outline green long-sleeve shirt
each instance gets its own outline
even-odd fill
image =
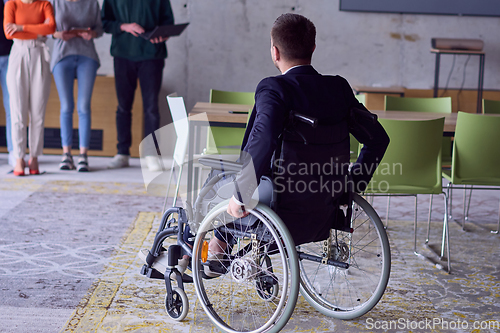
[[[101,11],[103,27],[105,32],[112,34],[112,39],[110,52],[113,57],[122,57],[134,61],[140,61],[152,59],[160,59],[168,57],[165,43],[154,44],[140,37],[135,37],[129,33],[120,30],[120,25],[124,23],[136,23],[142,26],[146,31],[150,31],[156,26],[174,24],[174,19],[173,14],[169,0],[104,0]]]

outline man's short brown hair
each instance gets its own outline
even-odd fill
[[[273,46],[277,47],[282,57],[288,60],[311,60],[315,45],[316,29],[313,23],[308,19],[303,16],[296,14],[288,13],[280,16],[275,21],[271,30],[271,35]]]

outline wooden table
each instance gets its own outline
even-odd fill
[[[381,119],[407,120],[429,120],[436,119],[444,117],[445,118],[444,131],[443,131],[445,136],[453,136],[455,130],[457,118],[458,113],[445,113],[423,112],[401,111],[372,111],[371,112],[377,115]]]
[[[388,94],[397,94],[401,96],[402,97],[404,97],[405,92],[405,88],[400,86],[385,87],[365,86],[352,86],[353,90],[358,94],[361,93],[367,93]]]

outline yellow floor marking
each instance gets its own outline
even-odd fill
[[[94,332],[107,315],[112,302],[116,295],[124,280],[123,276],[136,257],[130,253],[130,250],[139,249],[150,232],[156,213],[148,212],[140,212],[134,222],[132,229],[128,234],[116,252],[110,260],[110,264],[106,266],[103,272],[102,276],[113,276],[116,278],[110,279],[99,279],[93,283],[88,292],[77,307],[61,332]]]

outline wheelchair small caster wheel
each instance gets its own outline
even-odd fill
[[[278,294],[279,290],[279,285],[277,284],[270,284],[266,282],[260,281],[259,280],[256,282],[257,292],[258,296],[262,299],[267,302],[274,301],[276,298]]]
[[[184,291],[181,288],[177,287],[172,289],[172,298],[170,302],[168,298],[168,293],[165,297],[165,309],[168,315],[173,319],[177,321],[182,321],[186,317],[189,310],[189,306],[188,299]]]
[[[272,269],[272,263],[270,258],[267,254],[261,258],[260,269],[261,267],[262,271],[256,278],[256,290],[259,297],[263,300],[267,302],[274,301],[278,295],[279,289],[279,285],[275,275],[273,274]]]

